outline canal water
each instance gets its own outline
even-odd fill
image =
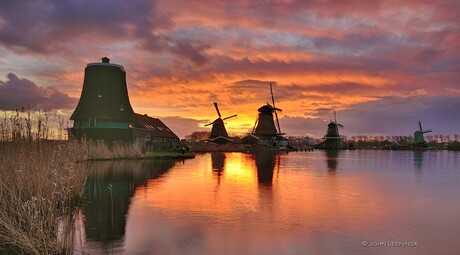
[[[76,216],[75,254],[142,254],[353,254],[460,254],[460,153],[444,151],[428,151],[422,152],[402,151],[356,150],[335,152],[318,151],[308,152],[291,152],[287,154],[263,153],[254,154],[236,153],[214,153],[198,154],[195,159],[182,161],[162,160],[116,161],[93,162],[89,165],[91,173],[85,190],[88,201]]]

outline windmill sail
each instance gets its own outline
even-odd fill
[[[420,121],[418,121],[418,128],[420,129],[414,132],[414,137],[413,146],[418,147],[427,147],[428,145],[428,144],[425,140],[423,134],[428,133],[433,131],[431,129],[425,130],[423,130],[422,125]]]
[[[275,102],[273,94],[272,85],[270,82],[270,89],[272,101],[274,110],[277,123],[278,131],[280,134],[281,132],[281,130],[278,117],[277,113],[277,109],[275,105]]]
[[[212,142],[220,144],[225,144],[233,141],[230,139],[226,130],[224,120],[227,120],[235,117],[238,115],[233,115],[223,118],[218,107],[218,106],[217,102],[213,102],[214,106],[216,110],[218,117],[217,119],[216,119],[212,122],[205,125],[205,126],[209,126],[212,125],[212,128],[211,133],[209,139]]]
[[[217,102],[212,103],[214,104],[215,108],[219,118],[221,118],[221,116],[218,106]]]

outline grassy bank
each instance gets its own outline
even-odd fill
[[[139,145],[135,143],[112,142],[108,143],[100,140],[96,141],[87,141],[88,147],[88,160],[99,160],[122,159],[131,159],[140,158],[144,156],[141,149]]]
[[[184,159],[195,158],[195,155],[191,153],[187,153],[169,152],[146,152],[144,157],[142,158],[149,159]]]

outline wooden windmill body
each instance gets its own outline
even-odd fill
[[[276,108],[271,82],[270,85],[270,89],[273,106],[268,103],[264,105],[258,109],[258,118],[257,118],[253,129],[251,133],[241,139],[244,144],[261,145],[278,148],[285,146],[286,148],[288,145],[288,139],[285,138],[281,132],[278,116],[277,112],[283,110]],[[275,115],[276,123],[276,127],[275,122],[273,115]]]
[[[237,116],[236,114],[228,117],[222,118],[219,110],[218,105],[215,101],[214,104],[216,111],[218,115],[218,118],[212,122],[204,126],[207,126],[212,125],[211,136],[210,134],[209,141],[211,142],[219,144],[224,144],[228,143],[233,142],[229,137],[227,132],[225,126],[224,120],[227,120],[233,118]]]
[[[334,110],[334,121],[331,120],[329,124],[328,123],[328,128],[324,137],[325,140],[323,144],[324,149],[341,149],[343,146],[343,139],[340,135],[339,128],[343,128],[343,125],[338,123],[337,120],[336,116],[336,112]]]

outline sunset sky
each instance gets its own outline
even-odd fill
[[[252,129],[257,113],[257,108],[270,101],[269,82],[273,84],[277,107],[282,109],[280,120],[282,131],[290,135],[304,135],[323,136],[335,109],[338,113],[338,119],[345,127],[341,134],[349,136],[361,134],[378,135],[409,135],[413,133],[419,120],[436,134],[460,134],[460,0],[427,1],[423,0],[392,1],[388,0],[363,1],[353,0],[272,0],[220,1],[142,0],[132,1],[110,0],[68,0],[50,1],[1,0],[0,5],[0,110],[12,110],[28,105],[35,108],[47,109],[51,106],[66,116],[73,112],[80,96],[86,63],[99,62],[101,57],[108,56],[113,63],[125,66],[131,104],[136,112],[159,117],[181,137],[197,130],[210,130],[203,126],[218,117],[212,103],[218,101],[222,116],[239,115],[227,123],[228,132],[243,134]]]

